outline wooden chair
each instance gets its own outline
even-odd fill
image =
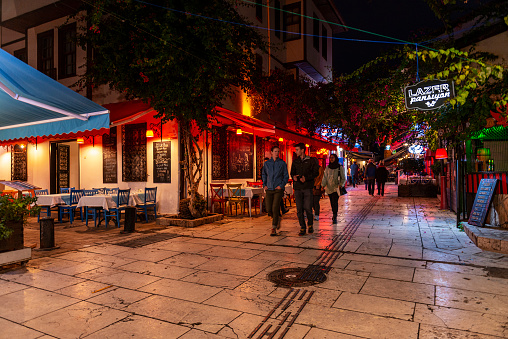
[[[116,208],[110,208],[109,211],[104,210],[104,215],[105,219],[106,227],[108,226],[108,217],[111,218],[115,217],[116,219],[117,227],[120,227],[120,223],[121,213],[128,205],[130,194],[130,187],[129,189],[123,190],[118,190],[118,193],[116,197]]]
[[[105,188],[105,194],[108,195],[117,195],[119,191],[119,188]]]
[[[71,192],[73,190],[75,190],[75,187],[71,187],[73,188],[60,188],[60,193],[63,194],[67,194]]]
[[[70,201],[68,205],[59,205],[58,207],[59,221],[61,224],[63,215],[68,214],[69,214],[70,225],[74,220],[74,215],[76,211],[78,209],[77,205],[80,199],[84,194],[84,190],[71,190],[70,193]],[[84,219],[83,208],[80,207],[79,209],[82,222]]]
[[[213,213],[214,211],[214,207],[216,202],[218,202],[221,208],[221,211],[224,216],[225,214],[225,206],[227,202],[227,200],[224,196],[224,184],[210,184],[211,198],[211,209]]]
[[[148,222],[148,209],[149,209],[153,208],[155,217],[156,220],[157,216],[156,207],[157,203],[156,201],[157,191],[157,187],[153,187],[155,188],[145,188],[144,200],[144,204],[139,204],[135,207],[139,210],[145,214],[145,222]]]
[[[90,215],[93,218],[95,227],[97,224],[97,216],[100,216],[100,213],[102,209],[101,207],[91,207],[85,206],[85,222],[87,227],[88,225],[88,220]],[[93,196],[99,194],[99,189],[92,189],[90,190],[83,190],[84,192],[84,196]]]
[[[106,188],[104,187],[100,188],[93,188],[93,189],[98,191],[98,194],[106,194]]]
[[[232,204],[236,205],[235,206],[235,215],[237,215],[238,205],[239,203],[241,207],[242,214],[245,213],[245,203],[247,203],[248,199],[242,196],[242,184],[226,184],[228,192],[228,198],[227,200],[229,204],[230,210],[230,214],[232,214]]]
[[[43,189],[39,190],[35,190],[34,192],[36,198],[37,197],[43,195],[48,195],[48,189]],[[44,209],[46,211],[47,217],[50,217],[51,215],[51,206],[40,206],[41,210],[41,213]],[[39,212],[38,219],[38,223],[40,219],[40,214]]]

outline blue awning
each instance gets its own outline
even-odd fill
[[[104,128],[109,128],[109,111],[101,106],[86,98],[38,71],[1,49],[0,50],[0,141],[40,136],[50,136],[88,131]]]

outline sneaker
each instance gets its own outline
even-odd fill
[[[270,236],[277,236],[277,233],[275,228],[272,228],[272,230]]]
[[[314,230],[312,225],[309,225],[308,228],[308,233],[310,234],[314,233]]]
[[[301,236],[305,235],[306,233],[306,229],[305,228],[301,228],[301,229],[298,235]]]
[[[314,220],[318,221],[319,219],[319,215],[315,215],[314,218]]]

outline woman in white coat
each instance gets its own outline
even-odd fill
[[[339,187],[344,187],[346,180],[346,176],[344,167],[339,164],[337,155],[331,154],[329,158],[329,164],[325,169],[321,185],[325,190],[329,198],[333,214],[332,221],[333,224],[337,224],[338,203],[339,197]]]

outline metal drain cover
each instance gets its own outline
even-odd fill
[[[170,239],[175,238],[179,236],[178,234],[166,233],[159,233],[153,235],[137,238],[113,244],[115,245],[129,247],[133,248],[142,247],[151,244]]]
[[[307,268],[285,268],[283,269],[276,270],[268,274],[267,279],[272,282],[278,287],[300,287],[311,286],[316,284],[323,283],[327,278],[325,273],[320,270],[316,270],[312,276],[306,275],[308,276],[302,279],[302,275],[309,269]]]

